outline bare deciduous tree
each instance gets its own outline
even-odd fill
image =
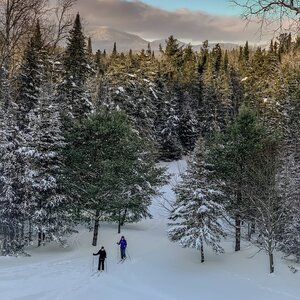
[[[0,0],[0,41],[1,39],[0,51],[1,57],[0,66],[6,65],[4,66],[9,69],[11,61],[24,37],[28,36],[28,34],[35,25],[37,20],[43,13],[47,4],[48,0]]]
[[[275,141],[267,145],[262,153],[255,158],[252,164],[247,167],[247,175],[248,181],[247,188],[248,198],[252,207],[252,218],[257,225],[259,234],[257,246],[266,252],[269,257],[269,263],[270,273],[274,273],[274,260],[273,253],[277,246],[278,238],[284,223],[284,214],[286,207],[285,199],[280,196],[277,177],[279,169],[278,150],[278,146]]]
[[[56,5],[49,10],[49,14],[48,19],[44,21],[47,25],[45,29],[49,32],[45,34],[49,37],[49,41],[55,50],[59,43],[67,37],[70,29],[73,25],[74,20],[74,16],[72,12],[72,8],[77,0],[57,0]]]
[[[57,47],[58,43],[64,39],[73,23],[73,18],[71,13],[71,9],[76,1],[77,0],[57,0],[55,5],[49,3],[49,0],[0,0],[0,67],[5,66],[6,69],[11,71],[15,64],[13,60],[21,55],[15,55],[21,53],[24,47],[24,43],[27,43],[28,39],[31,35],[37,21],[39,18],[45,40],[45,45],[51,45],[54,50]]]
[[[250,21],[254,20],[259,22],[262,29],[271,25],[274,31],[291,30],[300,31],[300,0],[230,0],[230,2],[242,8],[243,10],[242,15],[245,20]]]

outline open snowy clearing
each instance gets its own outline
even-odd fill
[[[63,249],[54,243],[43,248],[30,250],[31,257],[10,258],[8,257],[0,258],[0,300],[85,300],[99,299],[112,300],[116,299],[131,300],[177,300],[190,299],[235,300],[239,299],[248,300],[261,300],[266,299],[277,300],[300,299],[300,278],[298,273],[294,274],[290,271],[288,262],[281,260],[280,255],[275,256],[275,274],[268,275],[268,257],[261,252],[251,258],[258,250],[254,247],[245,243],[240,253],[235,253],[232,240],[225,241],[224,246],[227,253],[219,256],[206,249],[206,262],[201,265],[198,251],[191,249],[184,249],[168,241],[166,233],[167,223],[165,213],[159,204],[155,202],[152,206],[154,219],[141,222],[137,224],[126,225],[122,232],[128,243],[128,253],[130,257],[122,264],[118,264],[118,247],[116,243],[120,237],[117,233],[117,227],[109,224],[101,224],[98,247],[104,245],[108,254],[107,265],[107,272],[92,275],[92,264],[96,268],[97,258],[91,255],[100,248],[90,246],[92,238],[92,233],[85,229],[70,238],[70,247]],[[178,171],[184,167],[184,162],[168,163],[170,173],[175,173],[175,182]],[[163,189],[167,198],[173,197],[170,186]]]

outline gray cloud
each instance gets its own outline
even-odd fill
[[[98,26],[107,26],[132,33],[137,34],[146,39],[156,39],[165,38],[173,34],[176,38],[194,41],[202,41],[206,39],[211,41],[230,42],[243,42],[247,40],[254,42],[259,42],[258,29],[258,24],[252,23],[247,25],[239,17],[219,16],[211,15],[201,11],[191,11],[186,9],[182,9],[172,12],[167,11],[154,7],[148,5],[140,1],[135,0],[131,1],[125,0],[78,0],[76,8],[87,23],[87,29],[94,29]]]

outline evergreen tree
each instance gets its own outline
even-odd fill
[[[182,67],[183,58],[183,54],[182,47],[179,46],[177,39],[176,39],[172,36],[170,36],[166,42],[166,46],[164,51],[163,52],[162,63],[164,75],[169,79],[175,81],[179,79],[180,68]]]
[[[181,156],[183,151],[179,135],[179,126],[180,122],[179,113],[179,100],[178,96],[174,87],[169,87],[165,85],[162,85],[164,93],[160,103],[157,105],[158,111],[158,119],[156,123],[157,139],[159,144],[160,150],[160,155],[162,159],[170,160],[179,159]]]
[[[199,104],[201,96],[201,90],[199,86],[200,78],[199,74],[197,71],[197,62],[196,55],[193,51],[190,45],[183,50],[183,64],[182,68],[180,84],[181,88],[179,92],[179,121],[180,119],[179,128],[179,135],[181,143],[184,149],[189,151],[193,150],[196,141],[199,134],[198,114],[199,110]]]
[[[198,73],[201,75],[202,75],[207,65],[209,54],[208,47],[208,43],[207,39],[204,43],[203,41],[203,46],[201,47],[200,54],[198,69]]]
[[[216,44],[212,50],[212,53],[213,67],[214,72],[217,73],[220,71],[222,60],[222,52],[221,48],[219,44]]]
[[[7,103],[5,107],[0,110],[0,155],[1,153],[0,170],[1,174],[0,181],[1,190],[0,191],[0,227],[2,232],[1,239],[1,255],[12,255],[22,251],[27,242],[22,229],[24,222],[29,216],[24,203],[24,199],[20,193],[21,183],[23,179],[22,170],[22,164],[20,161],[20,157],[18,150],[23,143],[23,139],[16,122],[16,110],[17,106],[11,101],[9,90],[6,91],[9,93],[5,93]]]
[[[264,128],[258,123],[254,113],[249,109],[242,107],[237,117],[232,124],[229,125],[225,133],[218,136],[212,147],[209,159],[209,163],[213,164],[215,169],[215,174],[219,180],[224,182],[222,189],[224,195],[224,199],[228,211],[235,220],[235,251],[240,251],[241,233],[241,220],[247,216],[248,203],[246,186],[247,180],[245,174],[247,170],[247,165],[258,152],[262,144],[264,136]]]
[[[62,162],[61,151],[65,144],[62,134],[62,128],[58,106],[55,102],[55,94],[50,85],[46,85],[38,100],[38,104],[36,109],[31,110],[28,116],[29,120],[27,136],[27,145],[19,150],[25,162],[24,177],[25,194],[28,204],[28,209],[31,215],[32,230],[38,233],[38,247],[45,241],[50,241],[54,240],[63,243],[65,234],[71,232],[72,219],[68,211],[68,199],[64,194],[60,185],[62,166]]]
[[[154,72],[156,66],[155,61],[151,63],[151,57],[142,54],[138,56],[129,54],[123,59],[116,57],[111,57],[105,76],[103,76],[99,92],[98,106],[113,111],[121,109],[123,111],[127,114],[132,125],[139,133],[141,137],[151,140],[155,139],[154,119],[156,118],[155,103],[158,93],[155,92],[156,88]]]
[[[149,217],[148,207],[151,202],[151,196],[157,194],[156,187],[163,182],[162,170],[155,167],[153,155],[149,150],[150,149],[130,126],[124,113],[111,112],[102,112],[94,115],[80,123],[76,123],[75,127],[67,134],[67,147],[65,151],[66,165],[66,184],[70,195],[74,200],[74,210],[82,210],[81,218],[87,218],[88,222],[94,221],[94,232],[93,245],[97,244],[99,220],[103,219],[118,222],[120,232],[120,226],[125,222],[135,222],[143,218]]]
[[[18,94],[17,98],[17,102],[19,106],[19,125],[21,130],[25,129],[26,125],[26,116],[30,110],[36,107],[38,100],[41,88],[42,83],[44,79],[45,73],[45,56],[39,22],[38,22],[35,29],[34,33],[29,42],[25,51],[20,71]]]
[[[283,148],[281,152],[281,157],[282,167],[279,176],[280,194],[282,198],[284,198],[288,208],[285,214],[286,223],[284,225],[279,247],[287,256],[294,256],[297,260],[300,256],[299,251],[299,213],[300,209],[299,205],[300,189],[300,157],[299,153],[300,129],[300,112],[299,97],[300,93],[299,82],[299,72],[298,68],[290,68],[285,68],[283,76],[285,79],[284,88],[280,97],[285,101],[281,101],[282,109],[281,119],[283,119],[284,129],[284,135]]]
[[[92,63],[93,59],[93,53],[92,44],[91,37],[88,37],[87,50],[87,55],[89,63]]]
[[[117,56],[118,55],[116,42],[114,42],[112,53],[111,55],[112,59],[115,59]]]
[[[217,87],[216,76],[214,76],[213,64],[211,59],[208,60],[205,71],[201,77],[202,88],[201,93],[201,101],[199,107],[199,125],[201,136],[205,137],[210,136],[212,132],[221,130],[221,125],[220,121],[221,117],[220,114],[220,110],[221,102],[218,93]]]
[[[58,113],[58,107],[54,100],[54,83],[47,76],[47,66],[48,58],[43,43],[39,24],[38,22],[36,28],[24,56],[19,83],[19,88],[17,98],[19,105],[18,116],[17,120],[19,142],[15,151],[19,162],[18,173],[20,177],[15,184],[15,190],[19,198],[20,207],[26,207],[26,214],[18,221],[24,228],[25,224],[28,228],[28,242],[32,241],[32,235],[38,232],[38,244],[41,245],[42,239],[52,240],[54,239],[62,241],[63,232],[67,231],[66,226],[68,222],[64,219],[65,199],[61,192],[57,182],[59,177],[60,164],[60,158],[58,152],[61,146],[60,119]]]
[[[248,42],[247,40],[243,49],[243,57],[246,63],[247,62],[249,61],[249,47]]]
[[[86,89],[86,82],[90,71],[87,60],[85,38],[83,34],[79,13],[77,14],[75,19],[73,28],[70,32],[67,42],[66,50],[64,56],[64,80],[60,88],[61,92],[60,100],[63,109],[63,113],[77,119],[80,119],[90,113],[93,108],[89,95]]]
[[[281,222],[282,227],[280,231],[281,235],[279,239],[279,243],[278,248],[285,253],[286,257],[293,256],[298,261],[300,257],[300,253],[299,249],[300,243],[300,218],[299,220],[300,212],[300,206],[299,200],[300,194],[299,190],[300,184],[300,180],[299,173],[300,169],[299,160],[297,163],[297,158],[294,153],[291,153],[287,161],[287,157],[286,157],[283,165],[283,169],[280,174],[279,179],[279,190],[281,198],[285,201],[286,209],[282,218],[285,221]]]
[[[28,191],[29,185],[26,184],[26,175],[25,171],[28,166],[22,152],[28,145],[31,140],[33,133],[28,127],[29,119],[28,115],[31,110],[37,109],[38,103],[42,88],[43,82],[45,79],[45,71],[44,64],[45,56],[39,22],[38,22],[25,52],[20,70],[20,75],[18,79],[17,102],[18,106],[13,103],[11,96],[11,90],[8,83],[3,85],[6,101],[6,115],[3,120],[3,126],[10,135],[9,140],[13,138],[16,142],[7,144],[3,149],[3,157],[9,157],[14,165],[10,167],[10,163],[4,160],[2,172],[7,175],[2,179],[5,180],[4,186],[7,193],[2,197],[6,197],[11,194],[11,199],[6,208],[12,215],[12,221],[16,224],[11,224],[9,238],[5,237],[6,242],[10,240],[15,240],[6,245],[5,253],[15,252],[17,243],[20,251],[30,240],[31,230],[25,238],[24,226],[28,223],[30,216],[30,201]],[[10,153],[5,153],[5,149],[9,149]],[[12,120],[7,120],[8,115]],[[10,148],[7,148],[8,144]]]
[[[171,227],[168,231],[169,238],[173,241],[178,241],[182,247],[197,248],[201,253],[201,262],[204,262],[204,243],[213,248],[215,252],[220,253],[224,252],[223,248],[219,245],[221,238],[225,236],[225,233],[220,222],[220,217],[224,214],[224,210],[222,206],[215,201],[221,192],[216,185],[211,179],[211,167],[206,162],[207,151],[203,140],[199,140],[194,153],[189,162],[187,172],[183,175],[182,182],[175,188],[176,196],[176,201],[171,213],[170,218],[172,220]]]

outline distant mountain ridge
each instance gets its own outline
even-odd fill
[[[95,51],[99,49],[100,50],[112,51],[114,43],[115,42],[117,43],[117,47],[118,51],[129,51],[129,49],[138,50],[145,49],[149,42],[136,35],[121,31],[105,26],[101,26],[96,30],[89,33],[90,38],[91,37],[94,50]]]
[[[115,41],[117,45],[117,50],[120,52],[126,52],[130,50],[139,51],[143,49],[147,49],[149,43],[150,43],[151,49],[155,51],[159,50],[160,43],[164,49],[166,43],[166,39],[168,38],[157,40],[150,42],[138,36],[139,35],[132,34],[112,28],[105,26],[101,26],[96,30],[89,32],[89,36],[91,37],[94,51],[100,50],[103,51],[104,49],[108,52],[111,52]],[[222,49],[231,49],[239,47],[239,44],[227,43],[219,43]],[[193,49],[199,51],[202,45],[192,45]],[[178,40],[179,46],[187,46],[188,44]],[[217,43],[211,43],[208,45],[212,48]]]

